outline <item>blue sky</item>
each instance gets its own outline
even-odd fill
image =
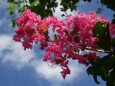
[[[20,43],[17,43],[12,40],[12,36],[14,32],[14,28],[11,27],[11,23],[10,20],[11,18],[6,10],[6,7],[9,5],[4,1],[6,0],[0,0],[0,41],[0,86],[66,86],[104,86],[105,83],[99,79],[102,82],[100,83],[102,84],[98,85],[94,82],[92,77],[87,75],[86,71],[86,67],[83,65],[78,64],[77,61],[70,62],[69,66],[71,69],[72,70],[71,75],[68,75],[66,79],[67,80],[63,80],[60,74],[61,69],[58,66],[53,68],[49,67],[47,63],[42,62],[42,58],[43,52],[38,49],[38,47],[36,47],[32,50],[30,50],[24,51],[24,50]],[[101,7],[101,5],[96,3],[94,0],[90,3],[86,2],[87,3],[81,2],[80,2],[77,9],[81,11],[86,13],[90,10],[92,11],[96,11],[98,7]],[[104,11],[100,14],[98,15],[103,15],[105,18],[112,19],[112,15],[114,12],[109,9],[106,8],[106,6],[103,6]],[[60,16],[62,12],[59,11],[60,6],[56,9],[56,13],[53,14],[60,19],[65,19]],[[67,13],[70,14],[74,15],[78,12],[76,11],[70,12],[68,9]]]

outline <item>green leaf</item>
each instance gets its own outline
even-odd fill
[[[97,13],[102,13],[103,9],[102,8],[98,8],[96,12]]]
[[[88,66],[87,73],[93,75],[94,80],[97,84],[101,84],[100,83],[97,79],[98,74],[99,76],[98,72],[98,69],[94,66],[90,66],[89,68]]]
[[[115,69],[114,69],[110,72],[109,77],[109,81],[114,82],[115,82]]]
[[[100,76],[104,81],[109,82],[109,85],[107,86],[115,86],[113,84],[115,83],[115,54],[112,53],[108,54],[109,55],[103,57],[98,60],[93,64],[89,67],[88,66],[87,73],[92,75],[94,79],[94,81],[98,84],[99,84],[99,80],[98,82],[97,77]],[[111,83],[112,85],[110,85]]]
[[[13,15],[14,13],[14,11],[9,11],[10,15]]]
[[[105,50],[109,50],[110,52],[111,48],[111,42],[109,29],[108,22],[103,22],[105,23],[98,21],[95,25],[93,29],[93,35],[94,37],[98,37],[99,38],[99,42],[97,44],[98,48],[104,49]]]
[[[17,4],[13,4],[6,9],[9,11],[14,10],[17,6]]]
[[[108,82],[110,81],[106,82],[106,86],[115,86],[115,82]]]
[[[58,39],[56,34],[54,34],[54,39],[53,37],[54,41],[55,41],[59,40]]]
[[[15,27],[16,25],[16,20],[14,19],[11,20],[12,24],[12,27]]]
[[[111,43],[112,46],[115,50],[115,38],[112,38]]]
[[[88,75],[91,74],[95,73],[93,72],[94,70],[93,66],[91,66],[87,68],[87,71]]]
[[[97,84],[101,84],[100,83],[97,79],[97,75],[95,74],[93,76],[94,80]]]
[[[31,6],[35,6],[40,4],[39,1],[35,1],[31,3]]]
[[[12,3],[16,0],[7,0],[7,2]]]

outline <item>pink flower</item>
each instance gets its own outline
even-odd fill
[[[115,37],[115,24],[112,24],[109,26],[111,37]]]
[[[104,22],[109,22],[109,20],[105,19],[102,17],[98,17],[94,12],[90,12],[87,14],[78,12],[78,13],[75,17],[73,23],[74,23],[73,27],[74,25],[74,29],[75,27],[78,31],[78,38],[80,38],[81,42],[86,44],[86,45],[92,42],[93,43],[89,45],[94,46],[96,45],[94,45],[95,43],[95,42],[91,40],[88,39],[92,38],[91,39],[93,38],[93,34],[92,30],[94,26],[96,23],[97,22],[99,21]]]
[[[43,61],[48,61],[52,60],[51,53],[46,53],[45,52]]]
[[[43,49],[49,45],[45,42],[41,42],[40,45],[41,46],[40,49],[43,50],[45,50]]]
[[[45,37],[41,35],[38,33],[34,35],[32,36],[34,37],[32,37],[35,43],[37,44],[39,42],[44,42],[45,41]]]
[[[88,49],[96,49],[95,43],[99,41],[100,40],[96,37],[93,37],[93,33],[92,31],[94,26],[98,21],[105,22],[109,22],[109,20],[105,19],[102,17],[97,16],[96,13],[92,12],[90,12],[87,14],[79,12],[75,15],[77,16],[69,16],[63,21],[59,20],[55,17],[47,17],[43,19],[40,19],[40,17],[29,9],[26,9],[20,17],[16,18],[17,28],[14,35],[13,40],[17,41],[18,42],[22,42],[22,46],[23,46],[25,50],[28,49],[32,49],[34,43],[39,44],[40,44],[40,48],[41,50],[45,50],[46,52],[44,55],[44,61],[53,63],[55,65],[59,65],[62,69],[61,73],[64,79],[67,75],[68,74],[71,72],[68,66],[68,61],[69,59],[76,60],[81,64],[87,65],[90,64],[90,61],[95,62],[97,59],[97,53],[96,51],[90,52],[92,50],[85,51]],[[115,24],[109,26],[111,37],[114,37],[115,35]],[[56,40],[52,39],[53,38],[49,36],[50,30],[52,30]],[[86,52],[82,54],[79,53],[82,52]]]
[[[64,79],[65,79],[67,74],[70,74],[70,69],[68,67],[67,69],[63,69],[63,71],[61,73]]]
[[[56,55],[59,55],[57,54],[61,55],[62,51],[61,47],[58,45],[54,43],[50,44],[47,48],[46,51],[53,53]]]
[[[65,79],[66,75],[69,74],[70,74],[70,70],[67,65],[68,64],[68,60],[62,63],[59,64],[62,66],[62,70],[61,73],[64,79]]]
[[[20,17],[16,19],[17,24],[17,28],[15,32],[16,32],[16,33],[13,38],[15,41],[22,42],[23,45],[25,49],[28,48],[30,48],[31,50],[33,42],[37,43],[40,42],[44,42],[45,40],[44,34],[41,34],[40,30],[42,30],[42,32],[47,31],[44,29],[46,29],[45,25],[41,25],[41,27],[39,27],[39,32],[37,28],[38,28],[38,25],[40,25],[42,21],[41,21],[39,16],[33,12],[32,13],[30,9],[26,9]]]

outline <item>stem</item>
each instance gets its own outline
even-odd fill
[[[102,50],[98,50],[89,48],[84,48],[87,50],[95,51],[101,53],[115,53],[115,52],[111,51]]]

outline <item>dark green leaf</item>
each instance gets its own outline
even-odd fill
[[[94,74],[94,70],[95,70],[93,66],[91,66],[87,68],[87,70],[88,76],[90,74]]]
[[[115,50],[115,38],[112,38],[111,43],[112,46]]]
[[[97,79],[97,75],[95,74],[93,76],[94,80],[97,84],[101,84],[100,83]]]
[[[10,15],[13,15],[14,13],[14,11],[9,11]]]
[[[16,20],[14,18],[12,21],[12,27],[15,27],[16,25]]]
[[[111,45],[110,34],[108,24],[108,22],[103,22],[105,23],[98,21],[95,25],[93,29],[93,35],[94,37],[98,37],[99,38],[99,42],[97,44],[98,48],[100,48],[106,50],[111,50]]]
[[[102,8],[98,8],[96,12],[97,13],[102,13],[103,9]]]
[[[7,0],[7,2],[12,3],[16,0]]]

